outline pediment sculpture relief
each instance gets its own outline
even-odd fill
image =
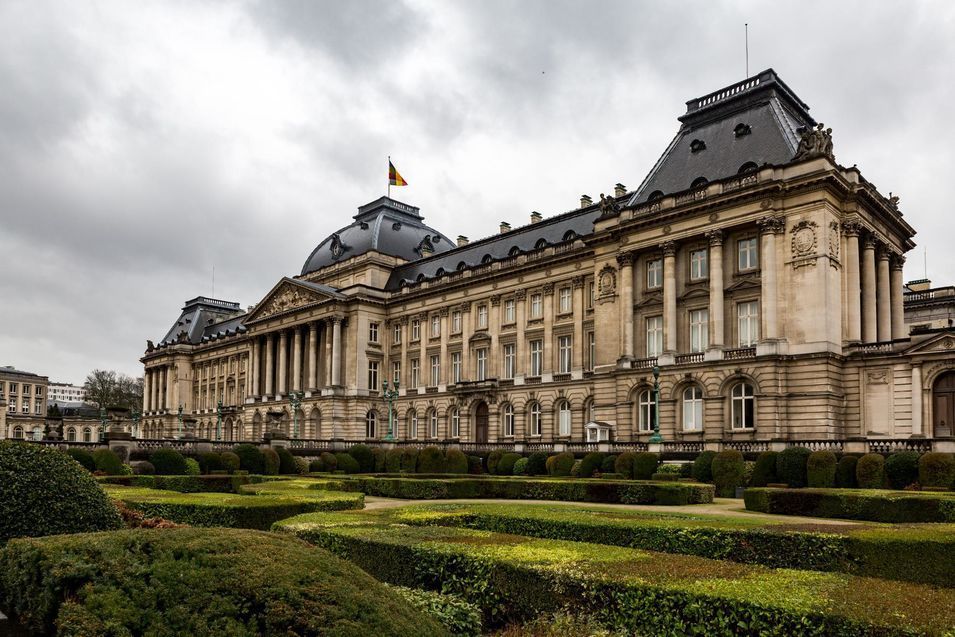
[[[265,303],[263,308],[259,311],[259,318],[266,318],[283,312],[310,304],[318,300],[316,296],[301,290],[290,287],[286,287],[279,291],[270,299]]]

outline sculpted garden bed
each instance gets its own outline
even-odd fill
[[[750,488],[744,492],[745,509],[765,513],[862,520],[897,523],[955,522],[955,493],[937,492],[916,492],[869,489],[812,489]]]

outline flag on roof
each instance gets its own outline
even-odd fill
[[[408,185],[407,181],[400,175],[389,158],[389,185],[400,186],[404,186]]]

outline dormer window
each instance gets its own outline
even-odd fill
[[[661,199],[664,197],[664,193],[660,190],[656,190],[651,193],[648,198],[648,202],[653,202]]]
[[[563,237],[563,241],[572,241],[576,239],[577,238],[577,234],[576,234],[573,230],[567,231]]]
[[[693,180],[691,184],[691,189],[699,189],[704,187],[708,184],[708,180],[704,177],[701,176]]]
[[[493,261],[493,257],[489,254],[485,254],[482,258],[482,264],[488,264],[492,262]]]
[[[516,246],[513,246],[509,251],[509,256],[516,256],[520,254],[521,252],[520,248]]]
[[[539,239],[536,243],[535,245],[535,249],[542,249],[546,247],[547,247],[548,243],[545,239]]]
[[[460,262],[459,262],[456,269],[459,271],[462,271],[468,268],[466,262],[462,261]]]
[[[701,151],[706,149],[706,145],[704,141],[698,139],[694,139],[690,144],[690,148],[692,153],[697,153]]]
[[[736,138],[744,137],[745,136],[751,134],[751,129],[750,125],[743,123],[738,123],[734,129],[734,133]]]
[[[755,172],[758,170],[758,165],[754,162],[746,162],[738,169],[738,174],[747,174]]]

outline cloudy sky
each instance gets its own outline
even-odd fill
[[[904,274],[910,279],[923,276],[922,249],[928,249],[928,275],[938,284],[955,283],[955,224],[949,188],[955,169],[955,133],[951,123],[955,92],[955,2],[933,2],[677,2],[518,0],[449,0],[198,2],[0,0],[0,362],[77,383],[94,367],[138,374],[146,339],[161,339],[186,299],[202,294],[214,295],[247,305],[257,302],[279,277],[297,273],[314,246],[385,190],[388,154],[411,185],[393,194],[419,207],[430,223],[449,236],[493,234],[502,219],[522,225],[532,209],[549,216],[572,208],[582,193],[596,197],[617,182],[636,187],[677,130],[685,101],[745,77],[743,23],[750,22],[750,72],[772,66],[834,133],[836,157],[845,165],[857,164],[884,193],[900,193],[905,218],[919,231]]]

